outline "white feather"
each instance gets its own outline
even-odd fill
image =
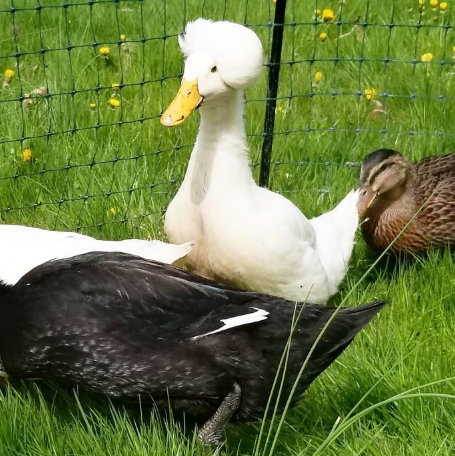
[[[7,284],[13,285],[24,275],[35,267],[50,260],[56,259],[67,258],[77,255],[95,251],[116,252],[122,252],[165,263],[173,263],[188,254],[191,250],[194,243],[190,241],[179,245],[170,244],[155,240],[151,241],[134,239],[119,241],[109,241],[99,240],[78,233],[51,231],[24,226],[8,225],[0,225],[0,280]]]
[[[216,330],[200,335],[195,336],[190,339],[192,340],[196,340],[203,337],[224,331],[231,329],[235,327],[246,325],[254,323],[265,320],[270,313],[262,309],[251,307],[257,311],[256,312],[220,320],[224,325]]]
[[[199,274],[248,289],[286,298],[293,301],[311,301],[323,304],[335,293],[345,274],[352,251],[358,222],[356,203],[359,194],[352,192],[332,211],[310,221],[294,204],[282,196],[256,185],[249,166],[244,119],[244,98],[242,90],[234,90],[237,86],[225,80],[222,71],[211,73],[211,65],[230,69],[229,74],[230,80],[252,80],[261,73],[251,74],[254,64],[245,68],[234,63],[232,59],[223,60],[224,55],[235,56],[239,62],[250,61],[258,62],[256,49],[250,39],[251,32],[242,34],[246,28],[237,24],[227,27],[225,22],[209,22],[198,20],[188,25],[187,33],[181,44],[187,58],[185,72],[198,79],[198,87],[204,89],[204,101],[200,107],[201,125],[182,185],[166,211],[165,229],[171,242],[179,243],[196,239],[194,248],[185,259],[189,266]],[[218,41],[223,43],[222,54],[216,48]],[[243,40],[232,39],[241,35]]]

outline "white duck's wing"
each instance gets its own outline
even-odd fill
[[[252,191],[252,198],[237,197],[235,188],[230,194],[221,195],[217,200],[217,204],[211,207],[206,216],[204,225],[207,245],[207,255],[210,255],[210,266],[216,269],[216,278],[248,289],[255,290],[297,301],[308,299],[321,303],[328,299],[330,292],[326,274],[315,249],[316,238],[312,225],[294,204],[280,195],[261,188],[257,187]]]
[[[94,251],[117,252],[122,252],[166,263],[172,263],[184,256],[192,249],[192,242],[180,245],[168,244],[158,241],[137,240],[111,241],[98,240],[88,236],[70,232],[49,231],[30,227],[11,225],[0,225],[0,280],[8,284],[14,284],[26,273],[35,267],[49,260],[67,258],[77,255]]]
[[[317,252],[326,272],[331,285],[336,291],[346,274],[354,245],[356,231],[358,227],[359,221],[357,209],[357,203],[360,191],[351,191],[333,210],[310,220],[316,235],[316,243],[315,247]]]
[[[191,241],[180,244],[172,244],[156,240],[149,240],[127,239],[129,240],[115,241],[97,241],[99,242],[103,242],[103,251],[118,251],[135,255],[151,260],[157,261],[168,264],[173,264],[187,255],[192,249],[195,241]]]
[[[280,295],[296,301],[308,300],[319,303],[325,303],[331,295],[337,291],[332,289],[330,280],[319,255],[317,247],[317,235],[313,226],[303,213],[290,201],[281,195],[258,187],[257,189],[262,197],[262,206],[261,213],[267,217],[270,231],[269,237],[270,243],[274,245],[278,265],[280,265],[284,283],[288,282],[285,287],[286,293]]]
[[[84,240],[95,240],[92,237],[78,233],[73,232],[55,231],[47,230],[38,228],[19,225],[0,225],[0,242],[4,243],[10,240],[26,241],[33,240],[37,240],[41,241],[61,239],[68,239],[68,238]]]

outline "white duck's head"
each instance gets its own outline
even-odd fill
[[[185,32],[179,39],[180,48],[186,57],[184,72],[180,89],[175,98],[161,117],[161,123],[166,126],[174,126],[184,122],[194,109],[198,108],[203,102],[206,107],[213,103],[219,103],[221,98],[234,91],[248,88],[258,79],[261,73],[263,59],[261,42],[255,33],[249,29],[241,25],[225,21],[215,22],[203,19],[188,23]]]

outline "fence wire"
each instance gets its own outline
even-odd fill
[[[184,127],[168,130],[159,125],[159,116],[178,88],[183,62],[176,42],[187,21],[201,16],[217,20],[224,19],[245,24],[258,33],[264,46],[265,66],[269,70],[276,4],[271,0],[209,2],[205,0],[99,0],[77,1],[47,0],[0,0],[0,69],[4,77],[0,93],[0,220],[4,223],[21,223],[55,229],[80,230],[103,237],[160,235],[162,214],[182,179],[197,130],[197,116],[191,117]],[[288,0],[284,17],[279,86],[276,101],[270,174],[272,187],[283,192],[298,192],[303,188],[316,196],[338,186],[354,186],[363,155],[378,147],[393,147],[405,151],[412,159],[452,149],[455,135],[455,37],[451,22],[453,4],[436,0],[375,2],[366,0],[316,1]],[[264,118],[270,94],[265,70],[261,81],[247,93],[246,119],[252,163],[257,173],[264,135]],[[261,179],[266,182],[269,176],[263,164]]]

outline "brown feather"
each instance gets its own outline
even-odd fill
[[[449,245],[455,245],[455,153],[425,158],[417,163],[408,163],[399,153],[395,152],[396,159],[407,164],[406,179],[404,188],[398,196],[388,197],[386,193],[378,198],[363,214],[362,233],[368,245],[377,251],[384,251],[405,226],[412,219],[407,228],[390,248],[393,253],[403,252],[420,253],[431,247],[443,247]],[[366,173],[377,176],[385,170],[376,171],[386,159],[378,160],[370,157],[378,153],[376,151],[364,160],[368,165],[363,167],[361,181],[364,188],[375,183],[369,181],[364,177]]]

